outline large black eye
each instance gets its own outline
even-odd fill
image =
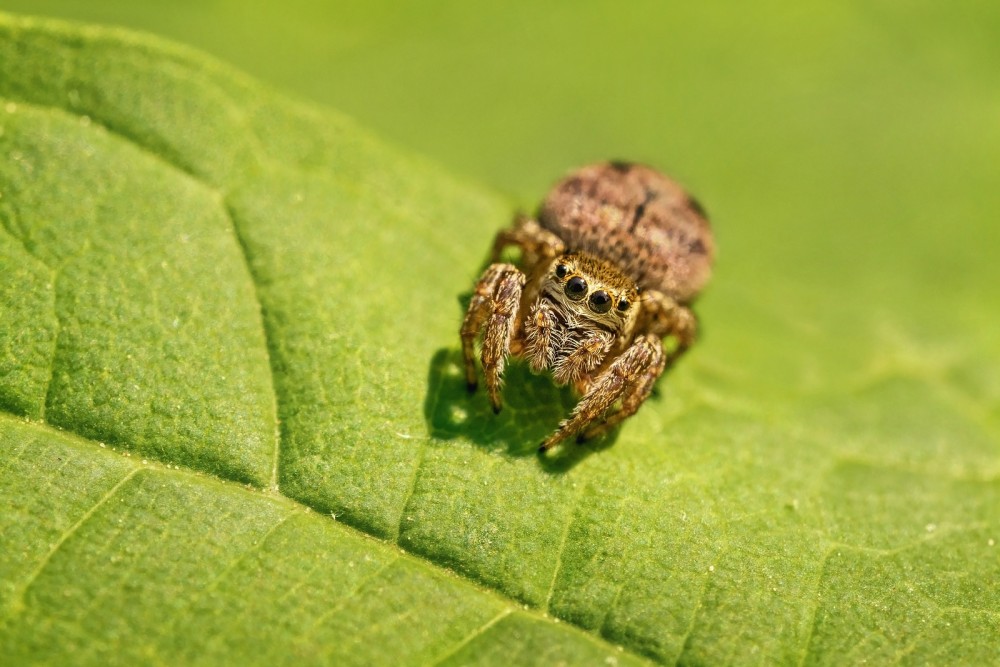
[[[564,290],[566,295],[571,299],[575,301],[581,300],[586,295],[587,289],[587,283],[581,276],[574,276],[567,281]]]
[[[590,295],[589,301],[588,301],[590,309],[598,313],[605,313],[610,310],[612,303],[611,297],[603,290],[599,290]]]
[[[563,278],[567,275],[568,269],[567,265],[562,264],[558,264],[555,269],[555,274],[559,279]]]
[[[618,301],[617,308],[620,312],[625,312],[629,309],[630,305],[629,301],[623,298]]]

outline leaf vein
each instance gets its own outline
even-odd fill
[[[837,547],[837,545],[830,545],[821,557],[817,570],[816,582],[811,599],[813,603],[812,607],[808,633],[805,638],[800,658],[798,662],[798,667],[803,667],[808,659],[810,646],[815,635],[817,626],[820,603],[819,598],[819,593],[825,573],[827,562]]]
[[[704,604],[712,578],[712,573],[722,560],[726,553],[726,546],[720,552],[710,568],[704,575],[701,589],[691,614],[691,619],[680,642],[681,647],[674,665],[679,666],[683,659],[684,655],[688,653],[690,649],[690,642],[696,626],[699,614]]]
[[[567,512],[562,533],[556,555],[552,576],[542,609],[548,614],[557,583],[558,578],[562,565],[562,559],[568,543],[568,537],[573,523],[576,516],[576,511],[586,489],[585,485],[581,484],[580,489],[575,495],[573,502],[571,503]]]
[[[226,576],[236,569],[252,555],[260,551],[269,540],[283,525],[296,516],[297,512],[291,512],[279,520],[262,534],[254,544],[231,561],[226,567],[222,568],[214,578],[206,585],[199,588],[195,595],[190,597],[182,609],[178,609],[173,615],[173,619],[168,627],[164,628],[162,635],[168,637],[181,618],[182,614],[195,606],[197,602],[216,589]]]
[[[376,580],[391,567],[395,565],[402,557],[397,555],[389,561],[359,581],[356,586],[343,597],[338,602],[316,618],[314,621],[301,637],[307,637],[313,632],[326,620],[345,607],[352,600],[360,594],[362,590],[372,582]]]
[[[482,625],[475,629],[468,635],[455,644],[452,648],[428,665],[428,667],[437,667],[458,653],[463,648],[479,637],[482,636],[501,620],[512,613],[513,609],[508,607],[502,610],[495,616]]]
[[[45,569],[53,557],[72,536],[76,534],[83,525],[102,507],[118,493],[121,488],[143,468],[135,467],[104,494],[72,525],[67,529],[51,547],[35,568],[28,575],[13,599],[18,600],[19,604],[15,604],[13,609],[24,605],[24,598],[28,590]]]
[[[55,325],[55,330],[48,353],[48,376],[39,409],[38,417],[44,421],[55,370],[55,357],[61,324],[56,307],[57,281],[59,273],[58,269],[52,266],[32,250],[27,240],[15,231],[11,222],[6,215],[0,215],[0,228],[4,231],[15,241],[20,244],[26,254],[50,272],[53,312],[53,318]],[[16,211],[8,206],[8,210],[17,215]]]
[[[419,476],[424,459],[426,448],[426,443],[421,441],[420,447],[414,467],[414,469],[408,490],[401,505],[401,511],[394,540],[397,545],[399,545],[404,522],[406,521],[407,509],[415,494]]]
[[[261,282],[255,271],[248,243],[242,232],[235,210],[227,201],[224,207],[251,282],[264,341],[264,352],[267,359],[271,389],[271,415],[275,426],[274,439],[274,450],[272,456],[272,466],[269,487],[274,491],[280,490],[280,468],[283,433],[277,387],[275,361],[276,353],[273,333],[269,329],[268,320],[261,297],[259,286]]]

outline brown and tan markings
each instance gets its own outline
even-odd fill
[[[476,342],[481,336],[480,360],[489,400],[495,412],[500,412],[503,369],[509,357],[524,359],[535,372],[549,371],[557,385],[571,384],[581,397],[575,409],[539,447],[544,452],[574,434],[580,441],[602,435],[636,412],[650,394],[657,379],[693,343],[698,323],[689,305],[710,277],[714,251],[713,236],[703,208],[675,182],[647,166],[612,161],[582,168],[555,185],[543,203],[536,219],[518,216],[513,226],[496,234],[490,264],[477,283],[460,332],[469,391],[477,389]],[[518,265],[499,262],[503,251],[511,245],[521,249]],[[668,354],[662,345],[667,336],[677,342]]]

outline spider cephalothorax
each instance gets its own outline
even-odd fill
[[[501,379],[508,355],[526,360],[535,372],[550,370],[557,385],[571,383],[583,397],[572,413],[539,448],[543,451],[576,433],[582,439],[600,435],[637,411],[662,373],[693,341],[697,322],[688,306],[709,276],[714,244],[703,209],[676,184],[648,167],[617,162],[588,166],[560,182],[544,202],[537,221],[520,217],[513,227],[496,235],[492,262],[478,282],[460,331],[469,390],[476,390],[475,341],[482,334],[481,360],[489,398],[495,412],[501,410]],[[498,261],[504,248],[513,244],[521,249],[520,267]],[[670,334],[678,340],[672,352],[665,353],[661,340]]]
[[[538,293],[523,324],[522,348],[514,352],[528,361],[535,372],[551,368],[557,384],[576,383],[592,373],[610,352],[621,347],[631,336],[639,309],[638,291],[634,283],[609,263],[587,254],[571,254],[558,256],[547,266],[538,280]]]

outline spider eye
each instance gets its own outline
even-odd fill
[[[555,269],[555,274],[557,278],[563,278],[567,275],[568,271],[568,267],[563,264],[558,264]]]
[[[605,313],[609,311],[611,307],[611,298],[605,290],[599,290],[591,294],[588,302],[590,309],[597,313]]]
[[[630,306],[629,301],[624,298],[618,301],[617,308],[619,311],[624,312],[628,310]]]
[[[571,299],[575,301],[579,301],[586,295],[587,289],[587,283],[581,276],[574,276],[567,281],[564,290],[565,294]]]

